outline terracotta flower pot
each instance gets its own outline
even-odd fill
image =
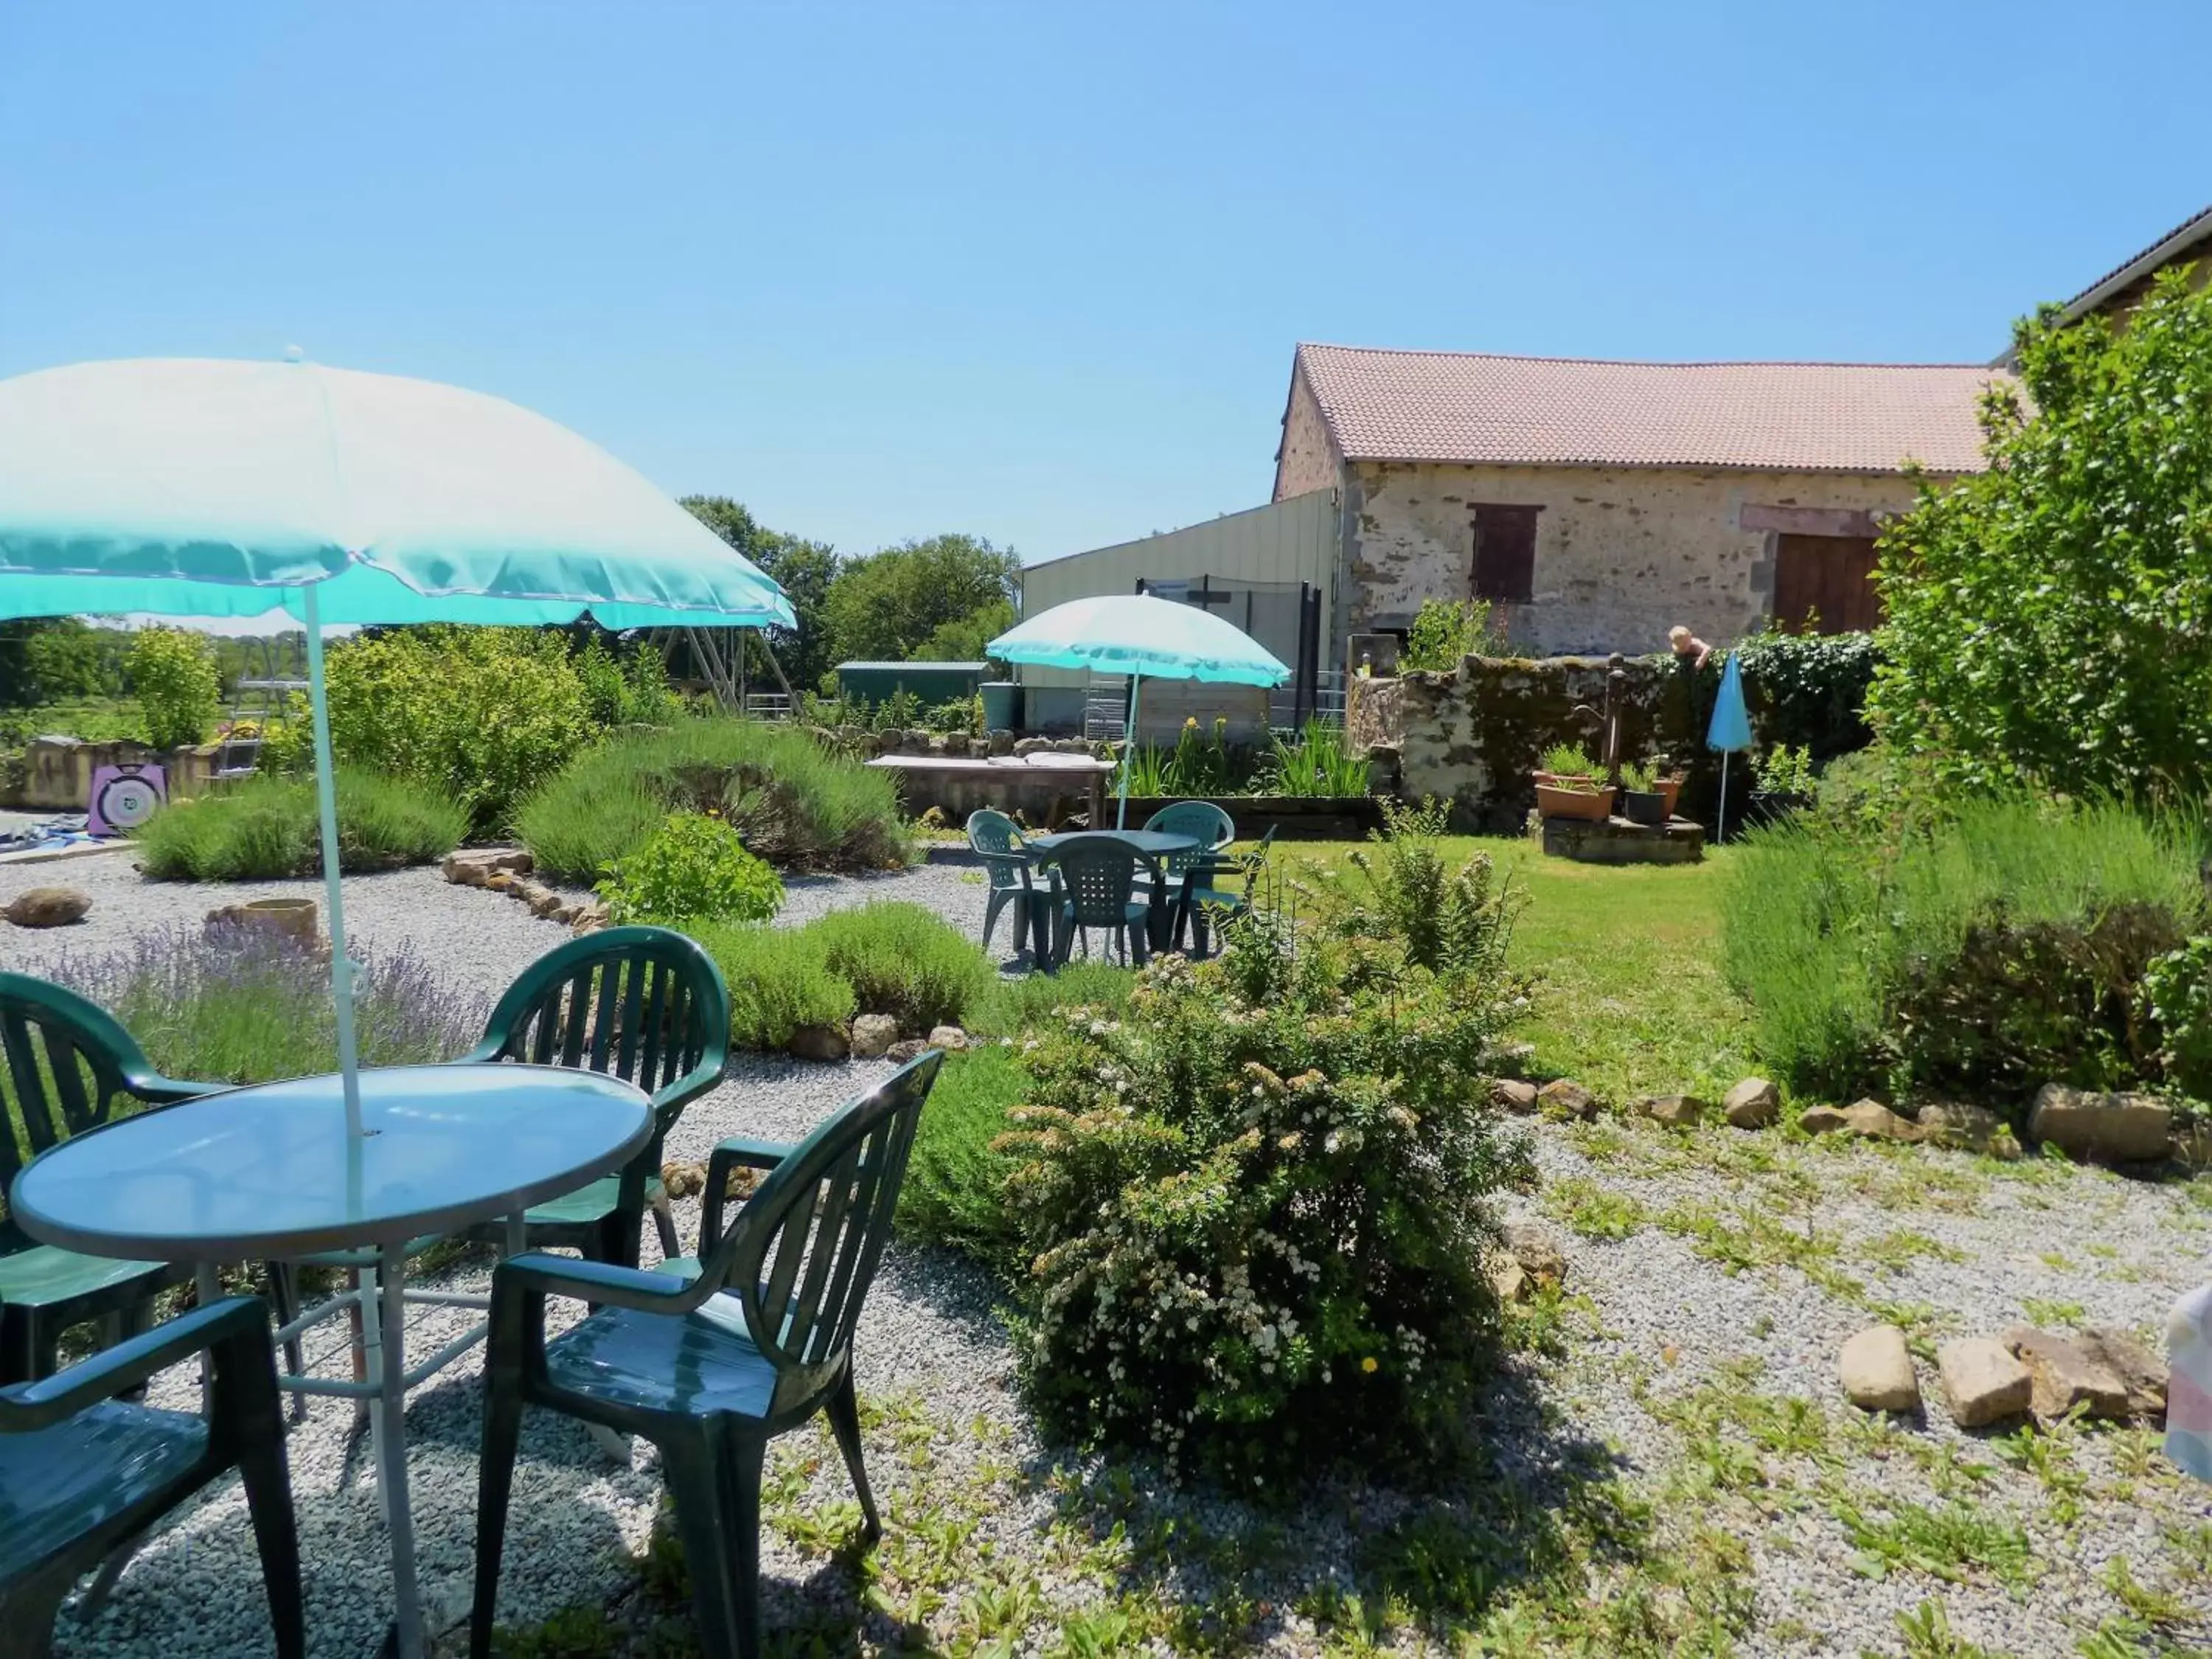
[[[1536,790],[1538,810],[1541,817],[1601,821],[1612,815],[1614,791],[1608,786],[1571,787],[1539,782]]]
[[[1669,820],[1675,815],[1678,799],[1685,780],[1680,776],[1658,779],[1654,785],[1654,789],[1664,798],[1664,817]]]

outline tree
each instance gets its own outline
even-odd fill
[[[836,660],[907,660],[954,646],[973,651],[1010,621],[1021,565],[1013,550],[996,548],[988,539],[954,532],[904,543],[844,563],[830,586],[825,608]],[[950,624],[961,625],[941,637],[938,632]]]
[[[0,622],[0,707],[28,707],[69,699],[116,695],[122,690],[121,658],[116,629],[94,629],[74,617]]]
[[[840,562],[830,544],[763,528],[744,505],[726,496],[694,495],[682,498],[681,504],[785,588],[799,623],[795,630],[779,627],[766,629],[767,641],[794,687],[811,687],[834,662],[823,609],[827,594]]]
[[[126,666],[131,690],[142,708],[149,744],[161,750],[199,744],[206,738],[221,710],[221,686],[214,653],[206,636],[174,627],[148,627],[137,634],[130,648]]]
[[[1883,537],[1878,577],[1889,618],[1869,711],[1881,732],[1954,781],[1986,787],[2021,781],[2075,793],[2203,793],[2212,777],[2212,291],[2191,293],[2184,272],[2165,274],[2123,330],[2098,317],[2063,327],[2054,307],[2015,327],[2015,349],[2027,397],[2001,387],[1984,395],[1987,471],[1945,486],[1923,480],[1918,503]]]

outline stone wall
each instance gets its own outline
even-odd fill
[[[1295,373],[1285,415],[1273,495],[1276,501],[1334,486],[1338,483],[1340,461],[1322,416],[1318,403],[1301,373]]]
[[[1914,487],[1901,476],[1777,474],[1656,469],[1447,465],[1360,462],[1349,470],[1356,538],[1342,598],[1347,631],[1405,628],[1426,599],[1464,599],[1471,591],[1474,505],[1489,503],[1540,507],[1530,601],[1497,610],[1514,643],[1539,654],[1619,651],[1637,654],[1664,649],[1668,627],[1680,622],[1717,647],[1753,631],[1771,610],[1776,537],[1785,530],[1828,535],[1871,534],[1873,518],[1909,507]]]
[[[0,806],[28,811],[81,811],[88,808],[93,773],[102,766],[158,763],[164,767],[169,796],[178,799],[205,793],[212,786],[221,746],[213,744],[162,752],[131,741],[94,743],[64,737],[41,737],[32,739],[0,779]]]
[[[1536,660],[1468,658],[1452,673],[1411,672],[1395,678],[1351,682],[1346,732],[1355,750],[1380,750],[1386,765],[1395,757],[1399,795],[1414,801],[1431,795],[1450,805],[1455,828],[1479,833],[1518,833],[1535,803],[1532,775],[1547,748],[1559,743],[1575,743],[1601,759],[1605,742],[1600,720],[1578,709],[1603,710],[1608,668],[1605,657],[1565,657]],[[1717,760],[1702,751],[1693,677],[1666,659],[1626,659],[1621,753],[1624,762],[1656,763],[1685,772],[1690,780],[1678,810],[1692,817],[1711,808]],[[1737,791],[1731,783],[1731,817]]]

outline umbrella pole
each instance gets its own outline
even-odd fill
[[[1125,829],[1130,772],[1133,759],[1133,745],[1138,741],[1139,722],[1138,717],[1141,685],[1141,674],[1133,672],[1127,720],[1125,729],[1122,763],[1116,823],[1117,830]]]
[[[1723,761],[1719,797],[1717,811],[1716,845],[1724,839],[1725,827],[1725,811],[1730,751],[1723,750]]]
[[[344,934],[332,751],[327,706],[324,659],[316,584],[308,582],[303,588],[303,615],[309,681],[319,827],[331,954],[331,984],[347,1126],[349,1138],[356,1140],[363,1134],[351,971]]]

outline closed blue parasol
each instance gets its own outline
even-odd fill
[[[1740,659],[1732,653],[1726,661],[1706,738],[1708,747],[1723,754],[1723,769],[1715,841],[1723,838],[1729,755],[1750,748],[1753,741],[1742,688]]]
[[[87,363],[0,380],[0,617],[131,611],[207,617],[289,615],[305,628],[340,1052],[349,1131],[361,1133],[357,1060],[342,907],[321,634],[328,623],[562,623],[587,614],[610,627],[792,623],[793,611],[780,586],[641,476],[576,434],[505,400],[448,386],[311,364],[157,358]]]
[[[1026,620],[988,644],[986,654],[1006,662],[1124,674],[1132,678],[1129,733],[1124,745],[1116,826],[1124,822],[1141,679],[1145,676],[1261,686],[1279,685],[1290,674],[1288,667],[1244,632],[1205,609],[1138,593],[1091,597],[1066,602]]]

